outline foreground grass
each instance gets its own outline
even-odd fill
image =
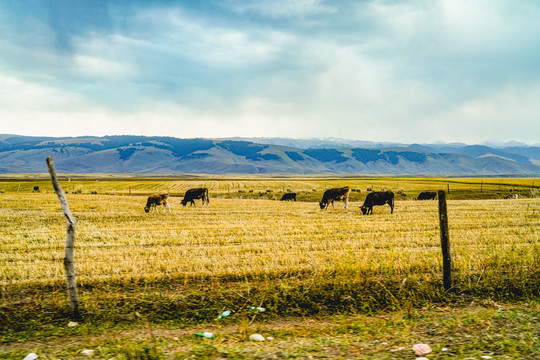
[[[283,318],[270,314],[257,318],[238,316],[191,326],[172,320],[166,323],[154,324],[138,318],[131,323],[98,325],[89,322],[70,327],[65,323],[57,327],[45,326],[19,334],[18,342],[5,342],[0,345],[0,359],[20,359],[30,352],[34,352],[44,359],[66,359],[89,358],[80,353],[85,349],[95,350],[94,359],[264,359],[324,359],[415,359],[412,346],[417,343],[427,343],[433,350],[428,359],[480,359],[488,355],[495,359],[540,359],[540,306],[538,302],[506,304],[489,301],[482,301],[458,307],[436,307],[380,312],[371,316],[361,315],[314,316],[307,318]],[[249,334],[258,333],[274,339],[261,342],[249,341]],[[216,336],[211,339],[195,337],[194,333],[203,331],[213,332]]]
[[[409,194],[437,183],[434,179],[419,183],[412,180],[305,180],[285,183],[280,180],[231,180],[227,186],[220,179],[203,182],[121,181],[77,183],[69,182],[68,201],[77,221],[75,257],[82,317],[80,326],[67,328],[70,312],[66,298],[63,266],[65,225],[56,196],[43,185],[41,194],[22,190],[33,183],[8,182],[0,184],[10,190],[0,194],[0,333],[2,358],[20,358],[26,351],[42,351],[42,358],[74,358],[87,347],[97,350],[95,358],[111,359],[193,358],[412,358],[411,344],[428,341],[437,352],[428,358],[477,358],[491,353],[499,358],[538,359],[538,297],[540,293],[540,202],[530,179],[513,179],[505,185],[487,184],[480,179],[453,184],[448,206],[452,248],[457,286],[450,293],[442,290],[437,203],[413,201]],[[180,207],[178,197],[171,198],[172,214],[144,214],[145,193],[173,190],[180,194],[185,187],[214,185],[210,208]],[[395,213],[391,215],[388,206],[374,208],[374,216],[362,216],[358,208],[367,188],[405,188],[397,197]],[[349,184],[363,190],[354,192],[349,209],[318,210],[317,203],[325,187]],[[251,324],[254,314],[238,315],[217,323],[212,321],[223,309],[239,310],[251,305],[269,309]],[[303,201],[288,203],[269,200],[279,191],[306,187]],[[253,343],[245,340],[252,331],[275,337],[273,342]],[[523,189],[519,200],[502,200],[496,192]],[[197,338],[192,335],[202,330],[217,332],[215,340]],[[129,189],[131,196],[117,196]]]

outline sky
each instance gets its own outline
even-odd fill
[[[333,138],[410,143],[453,142],[474,143],[520,141],[529,144],[540,144],[540,2],[535,0],[420,0],[414,1],[230,0],[209,1],[41,0],[0,0],[0,134],[41,136],[138,135],[190,138],[250,137]]]

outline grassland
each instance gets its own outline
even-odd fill
[[[517,193],[524,197],[537,197],[540,190],[540,179],[536,178],[406,178],[384,177],[315,177],[311,176],[301,177],[262,177],[250,176],[228,177],[184,177],[149,175],[144,177],[95,174],[96,175],[66,175],[61,177],[61,183],[65,191],[69,193],[107,195],[147,195],[158,192],[168,192],[173,196],[183,196],[186,190],[197,187],[207,187],[212,197],[254,199],[279,199],[280,194],[287,191],[297,192],[299,201],[319,201],[323,191],[328,188],[349,185],[353,190],[353,198],[357,200],[365,197],[366,190],[382,190],[389,189],[395,192],[400,200],[414,199],[420,191],[437,189],[448,191],[447,199],[499,199],[511,193]],[[53,191],[49,178],[45,176],[27,175],[12,176],[2,175],[0,179],[0,193],[20,192],[25,193],[32,192],[34,186],[39,186],[42,193],[49,193]]]
[[[214,319],[223,309],[240,310],[249,305],[263,306],[269,310],[258,317],[269,320],[274,316],[326,316],[338,314],[374,314],[388,310],[404,314],[427,308],[469,303],[475,299],[486,301],[537,301],[540,291],[540,243],[538,237],[540,221],[539,179],[297,178],[145,178],[73,178],[62,182],[77,223],[75,256],[82,313],[86,322],[96,324],[137,322],[143,318],[157,324],[173,320],[191,326]],[[2,295],[0,310],[0,331],[4,342],[20,341],[22,336],[36,329],[50,335],[56,332],[43,326],[65,323],[69,313],[64,287],[63,256],[65,225],[57,199],[47,179],[0,179],[0,283]],[[442,290],[437,201],[413,201],[420,190],[450,189],[448,207],[457,288],[450,292]],[[358,208],[368,190],[392,189],[396,194],[396,207],[393,215],[388,207],[375,207],[373,216],[362,216]],[[322,212],[317,205],[324,188],[349,185],[353,190],[349,210],[336,207]],[[190,187],[208,186],[211,195],[210,207],[181,207],[179,196]],[[144,214],[143,208],[147,194],[168,191],[172,196],[170,214]],[[298,203],[275,201],[283,191],[298,191]],[[521,194],[518,200],[502,199],[509,193]],[[40,193],[32,192],[34,186],[40,186]]]

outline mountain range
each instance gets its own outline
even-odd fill
[[[126,136],[36,137],[0,134],[0,173],[47,173],[45,159],[49,156],[53,157],[57,171],[65,173],[193,174],[400,174],[423,175],[540,175],[540,147],[517,143],[497,146],[471,145],[460,143],[408,144],[335,139],[239,138],[207,139],[183,139],[171,137],[147,136]]]

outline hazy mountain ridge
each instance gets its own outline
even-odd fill
[[[59,138],[0,135],[0,173],[47,173],[45,161],[47,156],[53,156],[58,171],[66,173],[131,173],[152,174],[197,173],[220,174],[232,173],[241,174],[322,174],[327,173],[400,174],[483,175],[510,174],[540,174],[540,146],[516,146],[493,148],[485,145],[447,144],[414,144],[376,143],[363,141],[336,139],[291,139],[269,138],[197,139],[182,139],[170,137],[135,136],[73,137]]]

